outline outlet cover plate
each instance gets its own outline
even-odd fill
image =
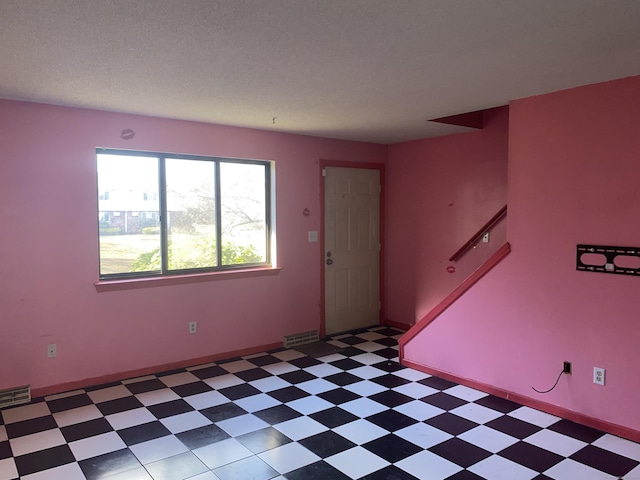
[[[600,367],[594,367],[593,382],[596,384],[603,386],[605,385],[605,369]]]

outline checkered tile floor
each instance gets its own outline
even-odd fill
[[[640,445],[398,365],[397,360],[398,331],[382,327],[335,337],[331,341],[345,350],[316,360],[293,350],[279,350],[48,397],[27,405],[0,412],[0,480],[111,479],[224,480],[241,479],[338,480],[342,479],[397,480],[419,479],[440,480],[640,479]]]

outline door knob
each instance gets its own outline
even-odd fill
[[[326,262],[326,264],[330,266],[331,265],[333,264],[333,260],[331,259],[327,259]]]

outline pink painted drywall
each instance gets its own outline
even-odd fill
[[[382,163],[386,160],[386,146],[300,136],[215,125],[0,100],[0,263],[0,389],[30,383],[35,389],[278,342],[284,335],[320,328],[320,243],[307,243],[307,231],[320,229],[319,159]],[[94,285],[98,278],[98,255],[95,147],[106,147],[273,160],[276,166],[277,237],[279,272],[275,275],[225,279],[208,282],[98,293]],[[46,359],[46,344],[58,343],[58,358]],[[135,130],[135,138],[126,142],[119,137],[123,129]],[[198,321],[198,333],[189,336],[187,327],[190,320]],[[307,217],[301,213],[307,207],[312,214]]]
[[[509,256],[405,348],[406,359],[538,400],[634,430],[640,430],[640,370],[638,366],[640,338],[639,318],[640,304],[640,278],[575,271],[576,243],[640,246],[640,188],[640,77],[633,77],[512,102],[509,126],[508,238],[513,250]],[[547,389],[553,384],[565,360],[572,362],[573,374],[563,377],[555,390],[543,396],[530,388]],[[592,384],[593,366],[606,367],[606,387]]]
[[[469,250],[458,262],[448,262],[449,258],[496,213],[506,204],[508,119],[508,107],[502,107],[485,112],[485,129],[468,133],[390,145],[386,170],[387,185],[386,208],[385,316],[388,320],[405,324],[414,324],[450,293],[474,270],[504,244],[506,233],[504,220],[494,227],[488,244],[479,243],[478,248]],[[447,273],[448,266],[455,266],[455,273]]]

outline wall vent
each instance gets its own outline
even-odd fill
[[[290,348],[301,345],[315,342],[319,341],[319,336],[318,331],[310,331],[307,332],[285,336],[284,339],[283,344],[285,348]]]
[[[30,385],[23,386],[9,389],[0,390],[0,409],[17,405],[28,403],[31,401]]]

